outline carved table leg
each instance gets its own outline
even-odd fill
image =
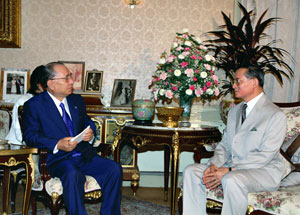
[[[34,164],[31,153],[28,157],[28,159],[25,166],[27,171],[26,178],[27,184],[26,182],[26,187],[24,196],[23,209],[23,213],[21,214],[27,214],[28,212],[29,201],[30,199],[31,190],[34,178]]]
[[[179,159],[179,135],[177,131],[176,130],[174,136],[173,134],[172,147],[172,155],[173,153],[171,164],[171,215],[175,215],[176,199],[177,188],[178,180],[178,173],[179,167],[178,169]]]
[[[3,215],[9,214],[8,213],[8,199],[9,193],[10,177],[10,167],[4,167],[4,172],[3,189]]]
[[[169,175],[169,171],[170,155],[170,150],[168,146],[164,146],[164,201],[168,201],[168,187]]]

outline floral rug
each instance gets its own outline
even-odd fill
[[[170,213],[170,208],[168,207],[162,206],[155,204],[146,201],[136,200],[135,199],[123,196],[121,202],[121,215],[169,215]],[[99,214],[99,212],[101,204],[86,204],[86,208],[89,215]],[[50,210],[48,209],[39,209],[37,212],[38,215],[46,215],[50,214]],[[64,215],[66,214],[64,209],[61,209],[59,215]],[[21,215],[21,213],[13,213],[16,215]],[[28,214],[32,214],[30,210]],[[179,214],[178,212],[175,214]]]

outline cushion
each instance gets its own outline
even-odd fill
[[[10,127],[10,117],[9,112],[4,110],[0,110],[0,139],[3,139],[4,140],[8,133],[10,128],[9,125]]]
[[[287,131],[284,143],[287,143],[290,139],[294,137],[300,133],[300,108],[298,105],[297,107],[283,108],[280,109],[285,113],[285,114],[287,118]]]
[[[45,183],[46,191],[51,197],[51,194],[55,192],[59,194],[57,195],[62,195],[63,191],[63,189],[61,181],[59,178],[55,177],[56,178],[52,178]],[[100,188],[100,187],[96,180],[91,176],[86,176],[86,181],[84,187],[86,193],[89,192],[93,191],[101,189]]]
[[[292,186],[288,187],[280,187],[278,191],[271,192],[267,192],[249,193],[248,196],[248,205],[253,207],[255,211],[256,210],[260,210],[272,214],[296,215],[300,214],[300,186]],[[211,191],[207,190],[207,198],[214,201],[222,203],[223,201],[223,191],[221,187],[217,187],[217,188]]]

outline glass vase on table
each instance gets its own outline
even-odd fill
[[[179,126],[182,127],[189,127],[191,126],[190,119],[191,109],[193,98],[189,96],[183,96],[179,98],[179,102],[180,106],[181,107],[183,108],[183,112],[181,116],[181,121],[179,122]]]

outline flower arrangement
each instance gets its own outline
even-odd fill
[[[170,50],[169,56],[166,51],[162,53],[156,70],[150,83],[149,88],[151,88],[155,101],[162,100],[172,100],[174,97],[186,100],[201,97],[202,100],[209,100],[219,95],[218,78],[215,74],[215,58],[207,53],[207,47],[202,42],[200,38],[189,33],[187,29],[183,29],[183,33],[176,33],[177,35]]]

